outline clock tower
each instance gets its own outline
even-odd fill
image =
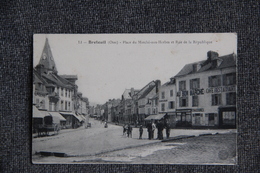
[[[42,72],[46,73],[51,72],[58,74],[57,70],[53,57],[50,47],[48,40],[48,39],[47,37],[45,43],[40,60],[37,66],[35,67],[37,68],[41,68]]]

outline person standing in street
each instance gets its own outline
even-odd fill
[[[159,120],[157,125],[158,133],[158,139],[161,140],[163,139],[163,129],[164,127],[160,120]]]
[[[151,139],[154,139],[154,132],[156,128],[156,126],[153,120],[152,121],[152,128],[151,135]]]
[[[130,124],[128,124],[127,133],[128,139],[130,135],[132,139],[132,126],[131,128]]]
[[[167,119],[166,118],[165,123],[166,134],[167,140],[170,136],[170,126]]]
[[[152,138],[152,123],[150,122],[149,123],[148,122],[146,126],[148,133],[148,137],[150,141]]]
[[[139,130],[139,139],[142,139],[143,129],[142,125],[140,125]]]

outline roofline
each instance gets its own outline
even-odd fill
[[[211,71],[221,70],[227,68],[236,67],[236,64],[235,66],[227,67],[220,68],[208,70],[200,72],[198,72],[189,74],[174,76],[175,77],[181,77],[193,74],[197,74],[206,72]]]

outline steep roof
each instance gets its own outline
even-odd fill
[[[58,75],[54,73],[49,73],[47,74],[43,73],[42,76],[48,83],[53,83],[57,85],[58,86],[66,88],[72,89],[74,85],[65,79],[64,79]]]
[[[215,58],[210,61],[211,60],[205,60],[193,63],[187,64],[181,69],[178,74],[173,77],[176,77],[190,74],[197,73],[212,70],[225,68],[232,67],[236,67],[235,54],[230,54],[228,55],[227,55]],[[201,65],[201,67],[199,70],[195,71],[193,69],[194,65]],[[221,62],[220,63],[220,65],[216,65],[217,61]]]
[[[149,86],[143,93],[139,98],[140,99],[144,98],[157,86],[155,85],[151,86]]]
[[[46,39],[45,44],[43,49],[41,57],[38,65],[43,65],[44,68],[52,71],[56,73],[57,73],[57,70],[53,57],[49,43],[47,37]]]

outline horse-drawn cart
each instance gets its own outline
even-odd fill
[[[49,115],[47,115],[46,117],[45,115],[44,119],[43,124],[39,124],[36,128],[37,133],[38,131],[38,136],[46,136],[51,134],[48,132],[53,132],[52,136],[53,135],[57,135],[61,129],[60,123],[60,119],[57,118],[53,116]]]

